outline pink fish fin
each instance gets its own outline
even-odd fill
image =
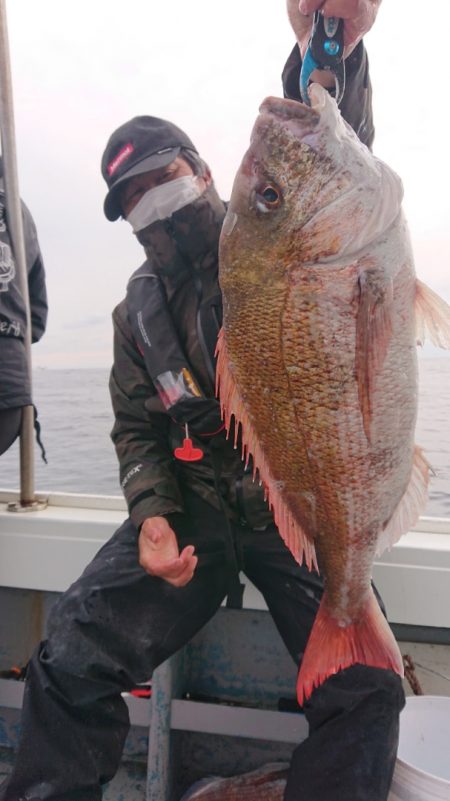
[[[303,656],[297,682],[297,697],[300,705],[309,699],[314,689],[322,684],[327,678],[352,665],[359,664],[380,668],[389,669],[403,676],[403,664],[400,652],[392,632],[379,606],[371,588],[365,605],[359,612],[357,621],[342,626],[330,612],[328,595],[325,591]]]
[[[373,391],[377,375],[383,364],[388,348],[392,333],[393,295],[393,283],[382,276],[380,281],[379,271],[362,270],[359,277],[359,300],[356,324],[356,345],[355,362],[359,401],[366,437],[370,441],[372,415],[373,411],[372,403]]]
[[[217,348],[216,392],[220,395],[221,410],[227,435],[230,433],[232,417],[235,419],[235,448],[237,443],[237,433],[239,425],[241,426],[242,447],[244,461],[248,461],[250,454],[253,459],[254,477],[258,471],[269,506],[273,511],[275,523],[284,542],[299,563],[305,562],[309,569],[318,569],[314,544],[286,505],[282,491],[282,483],[276,480],[271,473],[269,466],[255,429],[252,423],[235,380],[227,352],[226,341],[223,330],[219,332]]]
[[[415,525],[427,502],[429,477],[431,468],[420,447],[415,446],[414,451],[412,468],[409,483],[396,509],[378,539],[376,554],[378,556],[387,548],[391,548],[401,537],[405,533]]]
[[[415,309],[416,313],[416,339],[418,345],[423,345],[427,334],[434,346],[443,348],[450,349],[450,307],[445,301],[426,285],[418,279],[416,285]]]
[[[295,518],[284,500],[282,492],[279,487],[279,482],[275,481],[268,471],[258,466],[259,471],[267,490],[267,496],[269,505],[273,512],[274,520],[281,536],[286,545],[291,552],[298,563],[300,564],[304,561],[310,571],[313,569],[319,572],[314,542],[308,536],[306,532]],[[257,455],[253,458],[257,459]]]

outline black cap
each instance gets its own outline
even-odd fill
[[[119,218],[122,212],[118,191],[124,181],[133,176],[165,166],[173,161],[179,154],[182,147],[198,153],[189,137],[179,128],[166,120],[149,116],[140,116],[132,119],[120,127],[111,135],[102,157],[101,170],[109,190],[104,202],[104,212],[108,220],[113,221]]]

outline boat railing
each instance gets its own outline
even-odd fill
[[[48,507],[38,515],[29,515],[24,513],[10,514],[6,511],[8,503],[19,498],[19,492],[0,488],[0,586],[58,592],[63,592],[81,573],[99,549],[112,535],[127,516],[126,505],[123,497],[115,496],[49,492],[41,494],[48,499]],[[385,552],[375,561],[373,574],[375,582],[386,604],[390,620],[396,624],[443,628],[450,629],[450,518],[421,517],[417,525],[403,536],[391,550]],[[255,609],[266,609],[264,599],[244,576],[246,587],[244,595],[245,604]]]
[[[19,286],[24,304],[26,316],[24,339],[26,362],[30,392],[32,387],[31,334],[31,316],[21,203],[20,198],[17,164],[13,98],[6,10],[5,0],[0,0],[0,128],[6,211],[8,223],[8,231],[10,236]],[[35,497],[34,452],[34,406],[30,405],[23,407],[20,436],[20,495],[15,504],[30,511],[37,511],[45,508],[45,500],[38,501]]]

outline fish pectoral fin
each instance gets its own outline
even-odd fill
[[[423,345],[427,334],[434,346],[449,349],[450,349],[450,306],[438,295],[425,284],[421,281],[417,279],[416,284],[415,311],[416,313],[416,339],[418,345]]]
[[[369,442],[373,408],[372,403],[373,388],[377,375],[383,364],[388,348],[392,333],[393,295],[393,283],[377,270],[368,270],[361,271],[358,281],[359,289],[359,299],[356,323],[356,343],[355,362],[359,401],[365,433]]]
[[[391,670],[403,677],[404,672],[401,654],[392,632],[379,606],[371,588],[366,605],[359,611],[357,619],[345,626],[341,625],[333,616],[328,606],[329,602],[326,590],[323,595],[303,657],[297,681],[297,697],[300,705],[309,699],[314,689],[322,684],[325,680],[339,671],[356,664]]]
[[[386,548],[390,548],[399,540],[401,536],[413,527],[426,506],[428,495],[428,485],[431,468],[420,447],[415,445],[411,475],[408,485],[398,505],[386,526],[379,536],[376,552],[376,556],[380,556]]]

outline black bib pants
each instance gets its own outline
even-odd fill
[[[194,543],[199,560],[193,579],[183,588],[175,588],[158,578],[149,576],[138,564],[137,530],[127,519],[79,578],[55,604],[48,623],[48,635],[29,663],[22,718],[22,733],[15,767],[10,778],[0,790],[0,801],[100,801],[102,784],[110,780],[117,771],[129,725],[127,707],[120,693],[148,679],[154,669],[181,647],[215,614],[231,585],[235,562],[229,558],[229,530],[222,514],[190,491],[185,498],[186,515],[176,524],[180,547]],[[314,691],[305,708],[311,735],[294,750],[284,801],[387,801],[398,744],[399,713],[405,701],[400,678],[392,672],[358,665],[338,673]],[[322,593],[320,578],[295,562],[273,525],[262,532],[239,526],[235,527],[244,572],[262,593],[289,652],[297,662],[304,650]]]

